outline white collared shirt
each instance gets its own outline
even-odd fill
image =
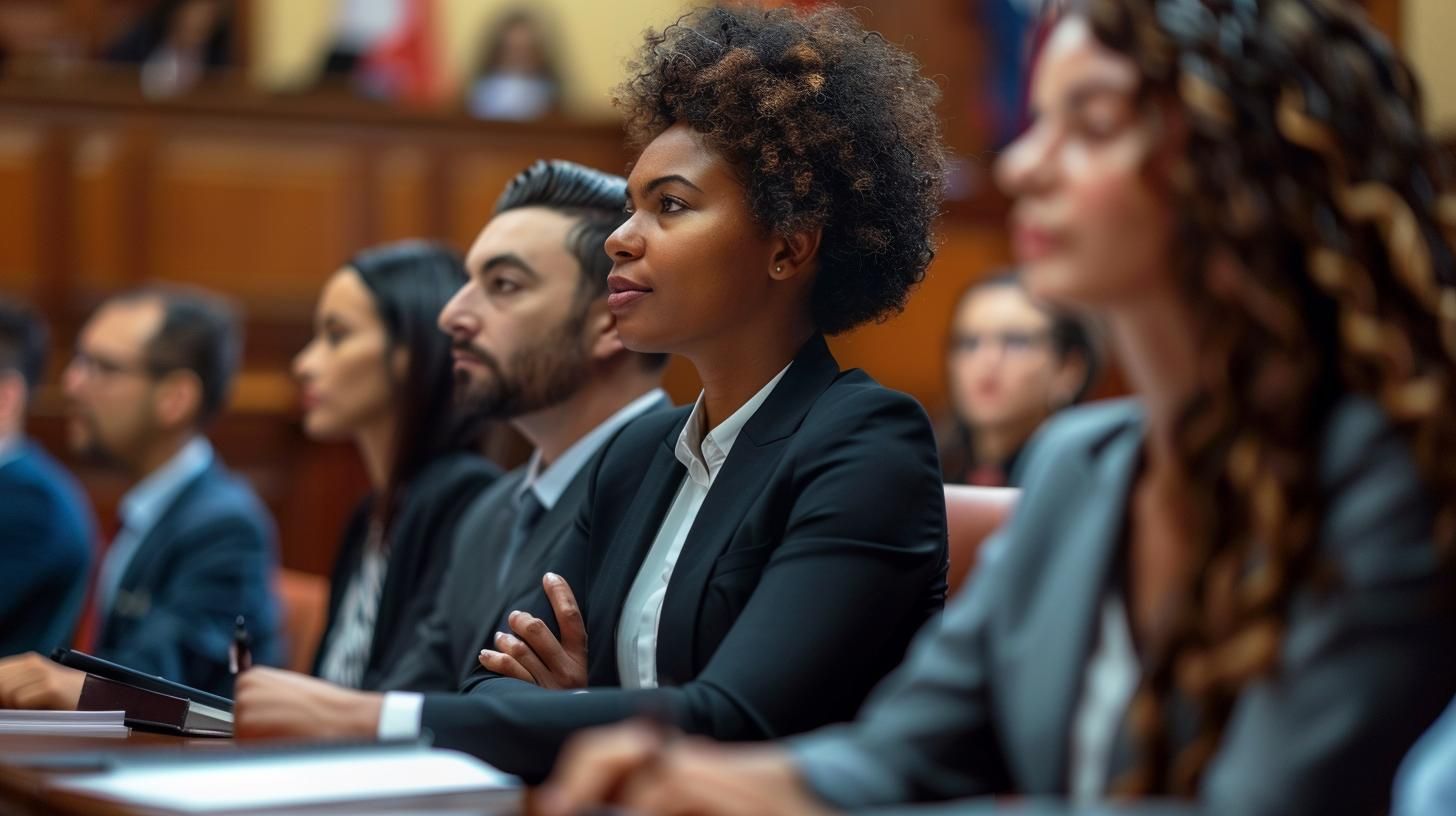
[[[1076,706],[1071,730],[1069,791],[1071,801],[1078,806],[1091,806],[1105,799],[1108,778],[1119,729],[1140,681],[1141,671],[1131,633],[1126,606],[1120,593],[1110,593],[1102,600],[1097,641],[1083,674],[1081,692]]]
[[[626,424],[642,415],[655,404],[669,401],[668,395],[660,388],[651,391],[628,404],[574,443],[543,471],[539,450],[534,452],[528,464],[527,473],[514,497],[518,507],[526,491],[530,490],[547,513],[552,509],[581,470],[610,438]],[[421,716],[424,697],[420,693],[391,691],[384,695],[377,732],[378,739],[411,739],[419,736],[421,729]]]
[[[141,544],[161,517],[166,513],[182,490],[214,462],[214,450],[206,438],[197,435],[183,446],[166,464],[155,470],[127,492],[120,502],[118,512],[124,526],[108,548],[99,572],[97,585],[98,601],[103,614],[108,614],[127,567]]]
[[[667,590],[677,562],[696,518],[742,429],[763,404],[789,369],[787,365],[739,409],[705,434],[705,405],[701,393],[680,435],[675,450],[676,455],[687,471],[625,600],[617,631],[616,645],[620,684],[627,689],[655,688],[658,683],[656,657],[660,619]]]

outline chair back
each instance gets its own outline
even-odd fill
[[[329,596],[329,582],[324,576],[283,568],[278,571],[275,588],[282,607],[285,668],[307,674],[311,672],[316,648],[325,626]]]
[[[949,565],[948,574],[949,596],[953,597],[964,586],[976,563],[979,550],[984,540],[1007,519],[1020,491],[1013,488],[978,487],[961,485],[945,485],[949,542]]]

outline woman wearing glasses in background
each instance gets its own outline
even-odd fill
[[[939,432],[942,472],[946,482],[986,486],[1015,486],[1015,468],[1023,449],[1040,425],[1057,411],[1082,401],[1094,383],[1099,369],[1098,354],[1086,323],[1070,314],[1035,302],[1025,289],[1017,271],[1008,271],[970,285],[958,299],[953,317],[946,362],[951,421]]]

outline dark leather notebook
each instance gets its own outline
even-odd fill
[[[232,735],[232,712],[208,704],[110,677],[87,673],[76,709],[84,711],[122,711],[127,726],[144,730],[203,737],[210,736],[227,737]]]

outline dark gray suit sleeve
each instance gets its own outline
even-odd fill
[[[1328,497],[1320,544],[1321,554],[1340,579],[1324,593],[1307,586],[1293,599],[1276,674],[1243,690],[1196,803],[1079,810],[1057,802],[1018,803],[1017,813],[1134,813],[1189,812],[1259,816],[1314,813],[1377,813],[1386,807],[1396,766],[1407,749],[1456,693],[1456,616],[1450,571],[1440,563],[1432,543],[1432,511],[1405,442],[1369,404],[1352,403],[1333,417],[1320,476]],[[891,805],[881,814],[966,814],[995,812],[996,802],[984,799],[919,809],[895,803],[977,796],[1003,789],[987,784],[1003,773],[993,730],[1017,724],[993,722],[988,709],[984,633],[1000,587],[994,563],[973,590],[952,602],[939,631],[923,634],[909,662],[877,694],[855,725],[810,734],[791,745],[808,783],[827,801],[848,809]]]
[[[984,579],[988,571],[981,571],[973,585],[955,597],[942,616],[929,623],[919,635],[904,665],[886,680],[866,704],[856,723],[824,729],[791,741],[790,746],[808,783],[821,797],[838,806],[849,808],[901,802],[955,798],[987,794],[1003,788],[1006,775],[998,752],[986,694],[988,666],[983,658],[983,637],[998,582]]]
[[[392,667],[390,673],[380,680],[379,690],[428,691],[446,691],[454,686],[455,667],[450,652],[449,627],[449,608],[442,598],[429,615],[418,623],[413,634],[413,644]]]

